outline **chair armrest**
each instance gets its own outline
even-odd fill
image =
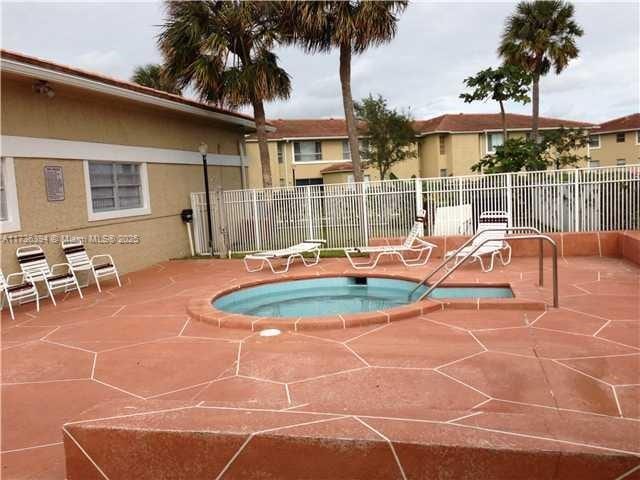
[[[430,246],[433,248],[437,248],[437,245],[434,244],[430,242],[428,242],[420,238],[416,237],[414,241],[417,242],[423,246]]]
[[[59,263],[50,266],[51,273],[53,274],[55,270],[59,267],[66,267],[66,268],[68,272],[72,271],[72,266],[68,263]]]
[[[90,262],[93,266],[94,262],[94,260],[100,258],[106,258],[108,259],[110,264],[115,266],[115,263],[111,255],[107,254],[98,254],[96,255],[95,255],[90,258]]]
[[[6,276],[6,282],[8,286],[11,286],[16,285],[27,282],[27,281],[31,281],[29,276],[27,273],[23,272],[16,272]],[[18,278],[22,279],[18,282],[14,283],[13,284],[11,279],[14,278]]]

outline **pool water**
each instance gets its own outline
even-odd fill
[[[410,281],[373,277],[330,277],[324,278],[270,283],[254,287],[242,289],[215,299],[212,304],[217,309],[228,312],[256,316],[279,317],[300,317],[325,316],[382,310],[410,303],[408,296],[418,283]],[[439,287],[432,292],[430,298],[442,299],[479,298],[513,298],[513,293],[509,287]],[[422,285],[412,296],[413,302],[428,289]]]

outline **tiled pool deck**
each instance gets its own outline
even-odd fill
[[[191,299],[250,280],[273,279],[272,273],[247,274],[238,260],[171,261],[126,276],[123,288],[110,288],[100,294],[90,287],[83,301],[71,294],[55,308],[46,300],[39,315],[31,305],[22,307],[15,322],[2,315],[2,479],[65,479],[65,448],[69,480],[182,478],[365,479],[640,479],[640,268],[626,259],[601,257],[568,257],[560,260],[560,309],[505,309],[499,304],[461,309],[439,307],[388,322],[348,328],[288,331],[269,339],[247,329],[223,328],[188,318],[186,308]],[[475,264],[456,272],[452,282],[510,282],[519,300],[549,301],[550,289],[536,287],[536,258],[514,258],[512,265],[483,275]],[[343,259],[325,259],[315,269],[292,268],[291,275],[354,273]],[[430,267],[413,269],[385,265],[376,272],[420,278]]]

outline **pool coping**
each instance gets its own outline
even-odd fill
[[[416,282],[415,278],[398,274],[382,273],[364,275],[357,272],[340,273],[317,272],[313,274],[294,274],[276,278],[245,281],[231,286],[215,290],[205,295],[199,295],[190,299],[187,305],[187,313],[191,319],[223,328],[241,329],[255,331],[273,328],[286,331],[299,331],[341,329],[388,323],[399,320],[416,317],[431,312],[444,309],[506,309],[545,310],[547,305],[543,302],[514,298],[484,298],[455,300],[451,299],[429,299],[384,310],[338,315],[304,317],[260,317],[227,312],[213,307],[213,301],[222,296],[246,288],[287,281],[304,280],[341,276],[350,277],[371,277],[395,279]],[[443,283],[442,287],[507,287],[513,289],[511,284],[502,282],[466,283]]]

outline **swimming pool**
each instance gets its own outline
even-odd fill
[[[417,284],[411,281],[377,277],[328,277],[270,283],[258,286],[246,288],[222,296],[211,302],[216,309],[228,312],[261,317],[312,317],[375,311],[391,308],[409,303],[408,296]],[[439,299],[512,298],[513,294],[509,287],[457,286],[435,288],[429,298]],[[411,298],[415,300],[426,291],[426,286],[421,286]]]

